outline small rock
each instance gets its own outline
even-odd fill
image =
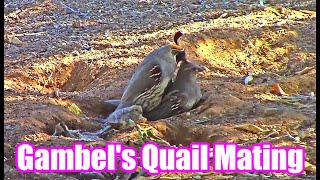
[[[58,98],[59,96],[59,91],[60,90],[56,89],[52,92],[52,97],[54,98]]]
[[[74,28],[80,28],[81,26],[79,21],[73,21],[72,26]]]
[[[252,84],[253,80],[253,76],[251,75],[247,76],[244,78],[244,83],[245,85],[249,85]]]
[[[312,90],[310,93],[310,96],[315,97],[315,94]]]
[[[89,45],[85,44],[81,46],[81,50],[90,50],[91,48]]]

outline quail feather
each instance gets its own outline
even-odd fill
[[[112,113],[105,119],[101,119],[96,121],[105,125],[98,131],[96,132],[87,132],[83,133],[84,135],[97,136],[103,136],[107,133],[113,128],[118,127],[130,121],[130,120],[135,121],[143,118],[142,113],[143,115],[142,107],[138,105],[133,105],[131,106],[116,110]]]
[[[201,100],[202,96],[201,90],[199,85],[197,82],[197,74],[205,70],[205,67],[197,64],[193,62],[182,61],[176,77],[175,81],[168,85],[167,89],[165,91],[164,96],[158,107],[149,112],[143,114],[149,121],[161,119],[165,118],[191,110]]]
[[[105,99],[104,104],[112,106],[116,107],[114,108],[118,107],[121,101],[122,100],[117,99],[115,100],[106,100]]]
[[[127,107],[116,110],[112,113],[105,119],[97,120],[99,122],[104,124],[107,123],[123,123],[129,121],[129,119],[134,121],[142,118],[143,111],[141,106],[137,105],[133,105],[128,107]]]
[[[121,101],[116,110],[133,105],[140,105],[144,112],[148,112],[158,106],[161,100],[164,91],[168,84],[172,79],[178,63],[180,61],[186,61],[184,49],[180,46],[176,44],[169,44],[161,47],[155,50],[148,54],[140,64],[135,71],[126,88],[121,98]],[[177,54],[180,57],[177,60]]]

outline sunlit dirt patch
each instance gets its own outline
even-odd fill
[[[290,24],[290,21],[284,20],[277,21],[273,24],[268,22],[269,18],[278,17],[271,13],[270,17],[260,16],[262,17],[254,17],[254,12],[253,15],[248,15],[247,19],[239,18],[234,18],[236,22],[232,22],[231,27],[215,27],[209,30],[203,30],[199,32],[192,32],[184,37],[182,42],[186,47],[189,56],[193,59],[203,62],[216,73],[221,73],[230,76],[241,76],[249,73],[262,74],[268,72],[286,72],[301,66],[303,61],[309,64],[313,64],[315,59],[315,46],[306,45],[302,37],[304,33],[309,33],[313,36],[315,32],[307,32],[305,28],[300,28],[310,23],[308,21],[294,24]],[[244,24],[249,20],[252,22],[251,26],[245,28],[238,26]],[[218,19],[217,23],[222,24],[225,22]],[[264,26],[258,25],[265,21]]]

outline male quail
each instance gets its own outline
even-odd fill
[[[205,67],[197,64],[193,62],[182,61],[175,80],[173,83],[169,84],[165,91],[164,96],[158,107],[154,108],[152,111],[144,113],[143,116],[150,121],[155,120],[166,118],[177,114],[191,110],[200,100],[202,96],[201,90],[196,77],[197,73],[205,70]]]
[[[180,59],[176,59],[177,54],[184,53],[184,49],[182,47],[175,44],[169,44],[161,47],[148,54],[137,68],[135,72],[129,82],[121,98],[121,101],[117,109],[119,109],[130,106],[134,104],[141,106],[144,112],[150,111],[154,108],[160,103],[162,96],[163,92],[173,77],[177,65],[177,61],[184,60],[186,58]]]
[[[120,105],[121,101],[120,99],[115,99],[117,100],[108,100],[104,101],[105,104],[109,106],[114,106],[116,108]],[[178,52],[178,54],[176,56],[176,60],[177,64],[181,61],[186,61],[186,55],[184,51],[180,51],[182,52]],[[173,39],[175,43],[175,44],[179,44],[178,43],[179,38],[184,34],[180,31],[178,31],[174,34]],[[158,74],[152,77],[154,78],[151,79],[157,78],[155,77],[160,77],[161,75],[162,74]],[[153,69],[154,73],[158,72],[159,71],[161,70]],[[127,106],[123,104],[122,104],[121,106]],[[139,69],[135,70],[138,71],[138,70]],[[147,69],[146,67],[145,69]],[[151,74],[150,76],[152,76]]]

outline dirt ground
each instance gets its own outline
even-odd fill
[[[113,109],[102,102],[108,99],[119,99],[136,66],[148,53],[169,41],[177,30],[184,32],[181,42],[188,55],[188,59],[204,65],[210,70],[197,76],[206,100],[197,108],[187,113],[161,120],[147,123],[158,136],[171,145],[186,145],[194,141],[205,141],[209,142],[226,141],[247,145],[262,142],[270,142],[274,145],[293,146],[305,146],[307,155],[305,159],[308,163],[305,173],[295,179],[315,179],[316,151],[316,103],[315,94],[316,88],[316,2],[307,0],[268,0],[265,7],[259,6],[259,0],[218,1],[194,0],[157,1],[143,0],[132,1],[64,0],[40,1],[8,0],[4,2],[5,33],[4,56],[5,77],[4,86],[5,93],[4,132],[5,179],[79,179],[79,173],[20,173],[15,168],[15,147],[19,142],[29,141],[38,146],[68,146],[79,139],[53,135],[57,123],[64,122],[70,129],[83,131],[94,131],[101,128],[95,119],[106,117]],[[214,173],[208,174],[164,173],[157,179],[294,179],[285,173]],[[136,128],[131,130],[117,132],[105,138],[105,141],[120,141],[132,144],[138,148],[141,144]],[[277,82],[288,96],[279,96],[272,87]],[[253,72],[253,82],[246,86],[242,78]],[[74,103],[84,114],[78,115],[67,108]],[[124,174],[118,171],[119,179],[124,179]],[[54,90],[59,91],[59,98],[53,95]]]

